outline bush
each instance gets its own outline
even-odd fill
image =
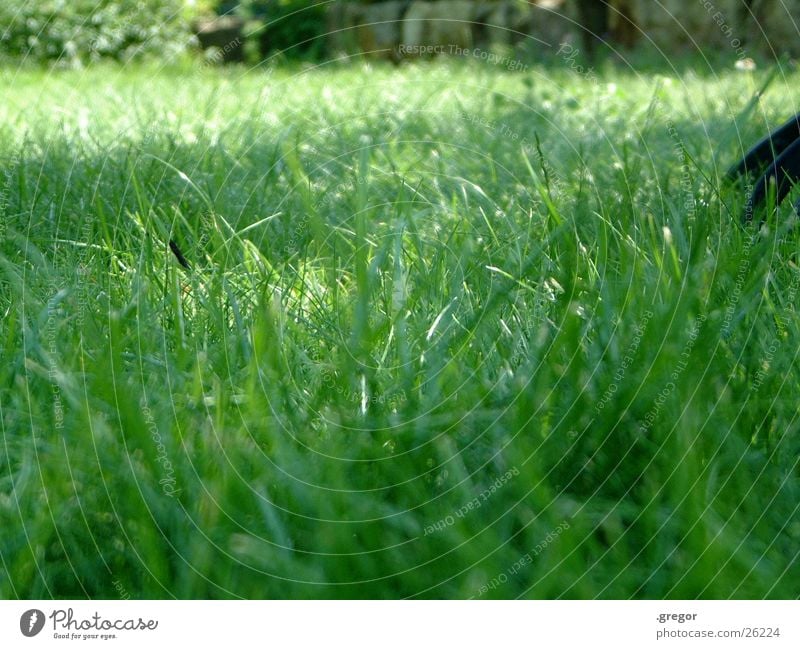
[[[3,0],[0,4],[0,55],[39,61],[57,61],[74,67],[88,61],[107,58],[125,61],[141,56],[155,54],[161,57],[172,57],[184,51],[192,42],[188,4],[185,0]]]
[[[319,57],[324,51],[324,36],[326,32],[325,3],[311,3],[306,0],[249,0],[240,4],[246,16],[261,21],[264,25],[259,37],[261,54],[265,56],[272,52],[281,51],[290,57],[299,56]]]

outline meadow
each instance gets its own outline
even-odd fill
[[[94,67],[81,71],[0,69],[0,598],[795,598],[800,596],[800,466],[797,221],[789,206],[759,228],[740,224],[744,189],[722,182],[724,171],[750,143],[796,110],[800,74],[792,68],[746,72],[700,65],[637,71],[607,62],[589,74],[563,62],[510,71],[483,61],[448,60],[434,63],[289,66],[257,69]]]

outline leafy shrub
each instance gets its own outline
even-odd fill
[[[138,56],[154,54],[168,58],[182,52],[192,41],[189,27],[190,13],[189,4],[184,0],[3,0],[0,4],[0,56],[17,57],[38,61],[55,61],[74,66],[93,60],[107,58],[125,61]]]
[[[261,54],[266,55],[275,51],[283,51],[288,57],[297,55],[314,57],[322,55],[324,47],[324,36],[326,32],[326,22],[325,17],[326,3],[303,0],[247,0],[241,3],[241,10],[249,17],[261,21],[264,25],[259,37]]]

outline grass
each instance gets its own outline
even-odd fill
[[[601,67],[595,80],[554,65],[516,73],[464,63],[232,71],[93,68],[83,72],[0,71],[0,314],[0,596],[7,598],[403,598],[696,598],[797,598],[800,484],[798,231],[788,210],[759,231],[738,224],[744,193],[719,182],[720,175],[752,141],[795,109],[799,73],[780,75],[758,103],[752,101],[768,73],[633,72]],[[192,268],[183,269],[168,247],[173,238]]]

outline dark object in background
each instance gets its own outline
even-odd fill
[[[578,9],[584,48],[588,56],[593,56],[596,52],[598,43],[602,42],[606,39],[609,32],[610,24],[610,14],[608,4],[603,0],[577,0]]]
[[[195,25],[195,29],[198,40],[203,50],[215,48],[219,62],[228,63],[235,63],[244,62],[244,37],[243,32],[244,22],[241,18],[234,16],[223,16],[199,21]]]
[[[285,53],[291,57],[322,58],[324,54],[326,27],[326,2],[310,2],[306,0],[285,0],[278,2],[267,0],[251,0],[247,5],[250,16],[263,24],[258,39],[260,56],[265,59],[277,52]]]
[[[775,204],[777,208],[800,180],[800,114],[794,116],[780,127],[765,137],[749,150],[742,159],[727,172],[727,178],[731,180],[756,174],[760,174],[747,200],[743,220],[748,223],[753,220],[754,214],[762,208],[766,202],[771,185],[774,184],[776,193]],[[794,207],[800,212],[800,200]]]
[[[617,0],[614,4],[614,11],[608,20],[610,24],[609,28],[612,40],[621,46],[626,48],[630,48],[634,47],[640,37],[641,33],[636,23],[634,7],[632,0]]]

